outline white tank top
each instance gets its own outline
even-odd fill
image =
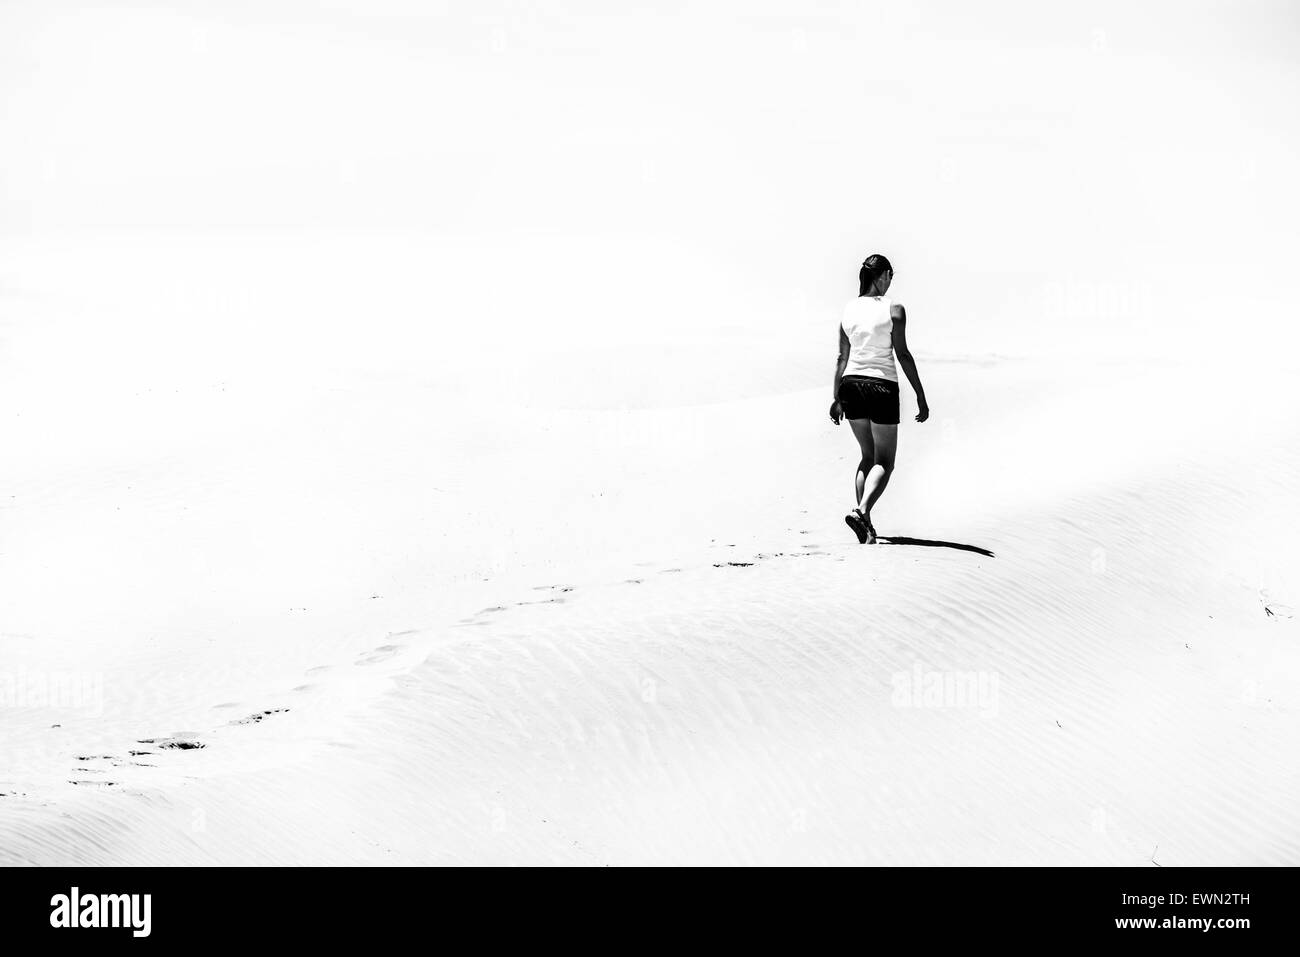
[[[841,326],[850,343],[849,359],[844,371],[845,375],[872,376],[898,382],[892,346],[892,300],[887,297],[875,297],[859,296],[845,306]]]

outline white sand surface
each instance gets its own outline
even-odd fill
[[[416,308],[395,294],[365,337],[332,318],[350,307],[278,301],[322,315],[321,333],[300,343],[258,323],[212,325],[210,353],[155,299],[147,316],[128,308],[135,278],[108,268],[81,301],[32,279],[51,254],[35,251],[6,292],[5,483],[0,501],[0,695],[0,862],[14,864],[474,863],[1261,864],[1300,864],[1300,647],[1295,490],[1300,479],[1300,407],[1285,357],[1266,357],[1248,384],[1186,359],[929,355],[919,318],[913,336],[935,414],[917,426],[906,388],[898,471],[876,514],[884,544],[860,548],[844,525],[857,446],[826,419],[831,359],[822,337],[775,332],[714,353],[727,331],[669,324],[653,352],[579,337],[538,357],[525,342],[466,332],[449,347],[436,332],[406,349],[391,311]]]

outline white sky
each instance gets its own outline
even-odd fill
[[[210,0],[122,3],[0,0],[0,215],[6,233],[31,237],[78,229],[415,231],[456,250],[443,262],[446,283],[492,283],[499,311],[547,302],[550,321],[587,334],[607,323],[611,304],[632,300],[631,321],[689,331],[701,311],[743,307],[741,324],[776,333],[793,320],[834,325],[835,306],[854,291],[856,265],[868,251],[886,251],[898,269],[897,293],[938,351],[1018,352],[1027,344],[1064,346],[1100,318],[1116,337],[1141,336],[1158,316],[1162,344],[1174,313],[1211,335],[1231,302],[1272,315],[1292,306],[1300,194],[1293,172],[1300,149],[1300,8],[1291,3],[911,3],[587,3]]]

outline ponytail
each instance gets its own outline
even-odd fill
[[[887,272],[892,272],[892,266],[887,258],[880,254],[872,254],[865,259],[859,272],[860,296],[868,295],[874,282]]]

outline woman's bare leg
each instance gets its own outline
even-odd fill
[[[849,419],[849,423],[861,449],[861,459],[855,475],[855,508],[862,503],[866,475],[872,467],[875,457],[875,447],[872,432],[872,425],[869,419]]]
[[[897,442],[897,424],[887,424],[869,423],[874,452],[873,462],[866,474],[863,486],[860,509],[874,535],[874,528],[871,524],[870,514],[873,507],[884,492],[894,467]]]

